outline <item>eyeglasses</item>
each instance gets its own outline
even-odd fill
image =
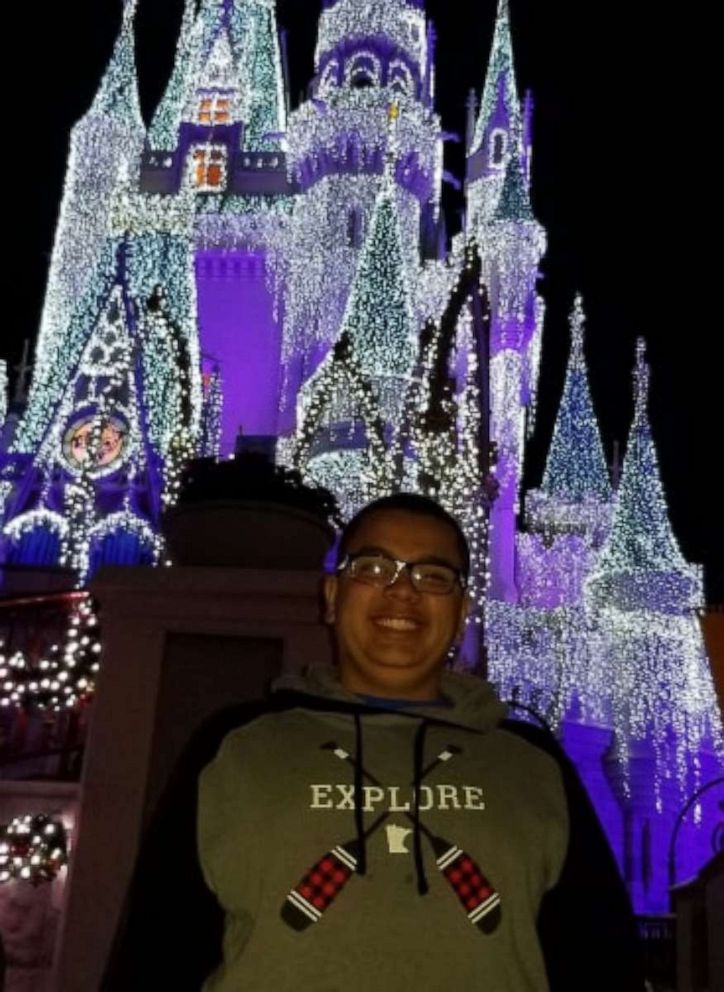
[[[462,571],[451,566],[434,562],[411,562],[395,559],[380,553],[376,554],[364,553],[347,554],[337,567],[337,572],[345,572],[352,578],[362,583],[380,588],[389,587],[395,583],[404,569],[407,569],[414,589],[419,592],[437,595],[449,595],[457,585],[464,591],[467,587],[467,581]]]

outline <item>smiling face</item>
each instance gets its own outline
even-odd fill
[[[462,634],[468,599],[458,584],[448,595],[420,593],[412,585],[408,570],[404,569],[393,585],[380,588],[353,579],[345,572],[325,578],[325,594],[329,615],[333,617],[341,681],[344,687],[355,693],[386,697],[425,700],[439,698],[440,674],[452,645]],[[455,531],[443,520],[399,509],[385,509],[371,514],[360,523],[347,549],[352,556],[362,551],[382,553],[396,559],[416,562],[433,561],[461,569],[463,565]]]

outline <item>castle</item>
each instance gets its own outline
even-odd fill
[[[334,493],[345,517],[372,497],[403,488],[430,493],[458,516],[471,542],[476,606],[460,664],[475,667],[485,645],[489,675],[504,696],[558,728],[591,793],[640,912],[667,909],[666,853],[677,813],[687,795],[719,772],[717,705],[695,610],[702,602],[701,572],[684,560],[670,526],[647,414],[648,370],[643,342],[635,355],[635,412],[620,483],[612,488],[588,385],[581,300],[572,312],[569,366],[543,481],[534,492],[521,491],[526,439],[534,423],[544,308],[536,287],[547,238],[531,209],[532,102],[519,96],[515,76],[507,0],[500,0],[484,88],[467,127],[464,230],[448,246],[441,200],[446,133],[435,109],[434,33],[421,0],[323,0],[312,81],[303,103],[291,111],[273,0],[187,0],[171,79],[148,128],[141,117],[134,54],[135,0],[125,0],[122,25],[110,63],[89,112],[75,125],[27,405],[4,423],[0,461],[1,555],[7,565],[71,568],[83,583],[105,564],[154,565],[164,559],[161,512],[176,499],[181,471],[192,456],[228,458],[246,447],[260,447]],[[679,876],[706,861],[713,813],[698,805],[677,861]]]

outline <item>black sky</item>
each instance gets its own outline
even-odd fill
[[[534,209],[550,235],[541,290],[547,304],[539,420],[528,464],[528,483],[538,483],[562,384],[567,346],[567,315],[575,290],[581,290],[589,317],[587,343],[593,393],[608,453],[615,440],[625,441],[632,410],[630,375],[636,335],[646,336],[652,368],[651,413],[673,524],[688,559],[706,563],[710,600],[724,601],[722,501],[720,489],[724,379],[714,345],[721,333],[717,303],[716,240],[717,139],[713,128],[719,109],[707,95],[715,34],[712,13],[690,18],[682,7],[595,0],[510,0],[518,79],[521,89],[532,89],[536,104],[534,139]],[[6,40],[15,39],[22,64],[6,68],[6,153],[12,238],[6,239],[8,308],[0,355],[16,363],[23,338],[35,339],[63,179],[70,126],[87,110],[111,50],[120,18],[121,0],[74,0],[70,3],[14,5],[6,20]],[[472,86],[480,93],[493,25],[496,0],[427,0],[427,9],[437,28],[438,107],[446,129],[464,134],[466,95]],[[147,121],[163,90],[173,59],[183,0],[139,0],[137,35],[142,104]],[[279,23],[288,30],[293,105],[309,79],[320,0],[278,0]],[[446,168],[462,178],[462,147],[448,144]],[[456,229],[460,199],[449,189],[445,201],[451,229]]]

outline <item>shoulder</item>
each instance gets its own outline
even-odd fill
[[[576,819],[583,813],[583,818],[592,823],[597,821],[589,798],[574,764],[552,732],[548,729],[518,720],[507,719],[499,725],[500,734],[506,736],[508,748],[515,747],[521,754],[521,759],[529,772],[529,780],[537,775],[537,770],[541,771],[541,780],[545,779],[549,782],[554,779],[562,790],[569,814],[575,813]],[[545,768],[547,775],[542,774]]]
[[[533,769],[545,769],[565,779],[571,772],[576,775],[571,764],[562,747],[551,731],[522,721],[505,719],[496,730],[502,747],[508,755],[514,755],[517,759]]]
[[[514,739],[550,756],[556,763],[569,762],[562,747],[552,732],[548,729],[525,722],[508,718],[501,722],[498,729],[503,733],[509,735]]]

